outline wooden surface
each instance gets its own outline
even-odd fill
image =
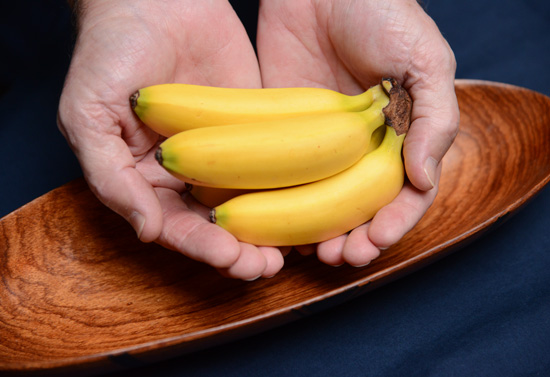
[[[81,180],[74,181],[39,198],[0,220],[0,373],[42,371],[107,371],[121,366],[156,360],[203,348],[262,331],[337,304],[418,269],[458,249],[517,209],[539,191],[550,179],[550,99],[534,92],[501,84],[471,81],[456,81],[461,114],[461,127],[456,142],[445,158],[443,175],[437,200],[420,223],[397,245],[382,253],[381,257],[363,268],[325,266],[312,257],[303,257],[293,253],[288,257],[284,268],[276,277],[252,282],[240,282],[222,278],[212,269],[154,245],[138,242],[134,232],[123,220],[100,204]]]

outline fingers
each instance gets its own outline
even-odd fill
[[[267,264],[261,276],[261,277],[268,278],[275,276],[284,266],[284,254],[285,252],[275,247],[258,247],[258,249],[263,255],[267,262]],[[285,248],[289,251],[290,251],[290,248]]]
[[[412,122],[404,143],[403,151],[407,175],[412,184],[417,188],[424,191],[429,190],[435,185],[437,167],[454,140],[458,132],[459,122],[459,109],[454,86],[454,74],[456,67],[454,56],[447,44],[443,43],[436,56],[425,66],[417,67],[405,84],[413,100]],[[425,69],[429,69],[430,74],[426,73]]]
[[[342,256],[345,261],[352,266],[359,267],[366,266],[380,255],[380,250],[377,246],[373,244],[369,237],[369,230],[371,223],[366,223],[352,230],[349,234],[344,245],[342,252]]]
[[[240,251],[239,258],[230,267],[223,269],[218,269],[221,274],[228,277],[239,278],[248,281],[252,281],[257,279],[262,276],[263,271],[267,268],[267,261],[265,257],[258,249],[258,248],[252,245],[244,243],[239,243]]]
[[[113,172],[112,176],[117,178],[105,179],[94,174],[87,177],[90,183],[90,186],[100,200],[107,206],[116,212],[128,221],[136,232],[138,238],[144,242],[151,242],[158,238],[161,231],[163,222],[162,217],[162,210],[156,194],[149,182],[146,181],[141,174],[131,167],[124,167]]]
[[[274,247],[257,247],[251,244],[241,243],[241,253],[238,260],[230,267],[225,269],[217,269],[224,276],[232,278],[236,278],[248,281],[252,281],[261,277],[266,278],[274,277],[282,268],[284,264],[284,258],[280,250]]]
[[[339,266],[345,263],[355,267],[361,267],[368,264],[380,255],[380,250],[377,246],[373,244],[368,235],[368,229],[371,223],[366,223],[354,229],[349,233],[318,244],[317,249],[317,255],[320,261],[329,265],[335,266]]]
[[[223,276],[250,281],[262,277],[272,277],[281,270],[284,264],[284,258],[281,250],[273,247],[259,247],[249,244],[240,242],[226,231],[208,220],[208,210],[189,197],[182,198],[178,193],[171,189],[157,188],[156,190],[161,205],[164,209],[164,226],[157,242],[167,248],[178,251],[190,258],[210,265],[218,270]]]
[[[400,193],[391,203],[384,207],[374,216],[368,229],[368,238],[372,244],[382,249],[387,248],[396,243],[419,222],[435,199],[438,189],[439,179],[441,172],[441,164],[439,164],[436,170],[434,180],[434,188],[427,191],[421,191],[414,187],[410,183],[406,183]]]
[[[238,260],[240,252],[240,246],[237,240],[227,232],[212,223],[187,207],[177,192],[164,188],[155,188],[163,211],[163,228],[157,242],[165,247],[178,251],[195,260],[207,263],[216,268],[229,268]]]
[[[345,263],[342,253],[347,237],[347,235],[342,235],[332,239],[322,242],[317,245],[317,256],[320,261],[326,264],[333,266],[339,266]]]
[[[425,104],[421,101],[414,104],[413,113],[413,121],[404,143],[403,151],[405,166],[408,178],[415,187],[424,191],[429,190],[435,186],[436,177],[438,166],[442,159],[454,140],[458,131],[458,109],[455,96],[454,100],[433,104]],[[432,111],[432,106],[439,106],[438,111]],[[454,92],[449,95],[454,97]],[[427,113],[431,115],[424,115]]]
[[[434,188],[423,192],[407,182],[397,197],[389,204],[378,211],[372,220],[354,229],[349,233],[321,243],[317,244],[317,256],[320,261],[328,265],[337,266],[347,263],[352,266],[359,267],[367,265],[373,260],[379,257],[381,251],[390,247],[395,244],[419,222],[433,202],[437,194],[439,179],[441,172],[441,163],[436,168],[434,179]]]
[[[152,186],[136,168],[136,160],[129,150],[127,145],[116,133],[102,132],[100,124],[109,124],[114,122],[107,116],[97,117],[87,116],[65,105],[66,99],[61,101],[58,123],[60,129],[68,140],[78,159],[90,188],[103,203],[123,217],[131,224],[139,238],[145,242],[151,242],[159,236],[162,225],[162,210]],[[154,140],[143,141],[143,145],[154,145]]]

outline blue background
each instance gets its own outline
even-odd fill
[[[259,335],[204,351],[131,370],[133,376],[410,376],[550,376],[550,190],[548,186],[521,211],[502,225],[463,249],[424,269],[339,306]],[[56,127],[57,104],[71,52],[72,38],[70,12],[63,1],[27,0],[1,6],[0,19],[0,129],[0,217],[50,190],[81,176],[79,165]],[[454,0],[428,1],[423,6],[436,22],[454,50],[458,64],[457,78],[475,78],[508,83],[532,89],[550,96],[550,2],[543,0]],[[233,1],[253,39],[257,5],[241,1]],[[124,373],[105,374],[112,377],[128,374]]]

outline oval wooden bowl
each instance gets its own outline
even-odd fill
[[[421,222],[395,246],[384,252],[380,258],[363,268],[325,266],[312,257],[302,257],[294,253],[288,257],[284,268],[275,278],[246,283],[222,278],[212,269],[154,245],[139,243],[131,227],[96,200],[82,179],[72,182],[37,199],[2,219],[0,225],[0,373],[63,372],[104,371],[170,357],[250,335],[294,320],[352,298],[422,267],[456,250],[519,208],[539,191],[550,179],[550,98],[528,90],[503,84],[457,80],[457,93],[461,110],[461,127],[456,141],[444,160],[440,191],[436,201]]]

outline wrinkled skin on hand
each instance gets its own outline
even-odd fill
[[[441,170],[441,160],[458,132],[459,111],[454,88],[454,77],[456,66],[454,55],[433,21],[414,0],[374,1],[334,0],[330,1],[282,0],[265,0],[261,2],[258,36],[258,53],[264,87],[279,86],[314,86],[327,87],[348,94],[356,94],[377,83],[381,77],[394,76],[409,92],[413,100],[412,124],[405,140],[404,155],[407,175],[410,180],[393,202],[379,211],[372,221],[357,228],[348,234],[320,244],[299,248],[306,254],[316,252],[320,260],[332,265],[347,263],[356,266],[365,265],[378,256],[382,250],[396,243],[420,220],[435,198]]]
[[[299,248],[303,254],[317,251],[320,261],[334,265],[345,263],[362,265],[379,255],[379,250],[396,242],[420,219],[435,197],[440,169],[439,162],[456,134],[458,115],[453,87],[454,57],[433,23],[413,1],[393,1],[378,9],[377,1],[338,1],[270,0],[261,3],[258,37],[259,63],[242,25],[226,0],[201,1],[187,0],[91,0],[80,2],[79,31],[73,57],[60,102],[58,120],[59,127],[79,160],[89,186],[102,202],[129,221],[143,242],[155,242],[216,268],[222,275],[243,280],[273,276],[282,268],[288,248],[260,247],[239,242],[230,234],[208,221],[208,210],[186,196],[184,184],[166,173],[153,158],[160,137],[138,121],[128,105],[128,97],[139,88],[159,83],[176,82],[227,87],[293,86],[323,86],[353,95],[378,82],[380,76],[395,76],[409,90],[414,99],[413,126],[405,142],[406,169],[411,182],[394,202],[381,211],[372,222],[359,227],[347,235],[319,244]]]
[[[184,184],[166,173],[154,159],[154,154],[160,138],[137,120],[128,103],[130,95],[139,88],[158,83],[181,82],[205,85],[235,87],[261,87],[261,80],[258,65],[252,46],[240,21],[226,0],[199,2],[193,0],[179,1],[137,1],[121,0],[116,2],[95,0],[84,2],[76,46],[59,107],[59,126],[79,160],[90,187],[103,203],[128,220],[144,242],[155,241],[171,249],[178,250],[190,258],[210,264],[226,276],[247,280],[262,276],[273,276],[283,265],[283,257],[278,249],[242,244],[221,228],[209,222],[205,210],[186,200]]]

